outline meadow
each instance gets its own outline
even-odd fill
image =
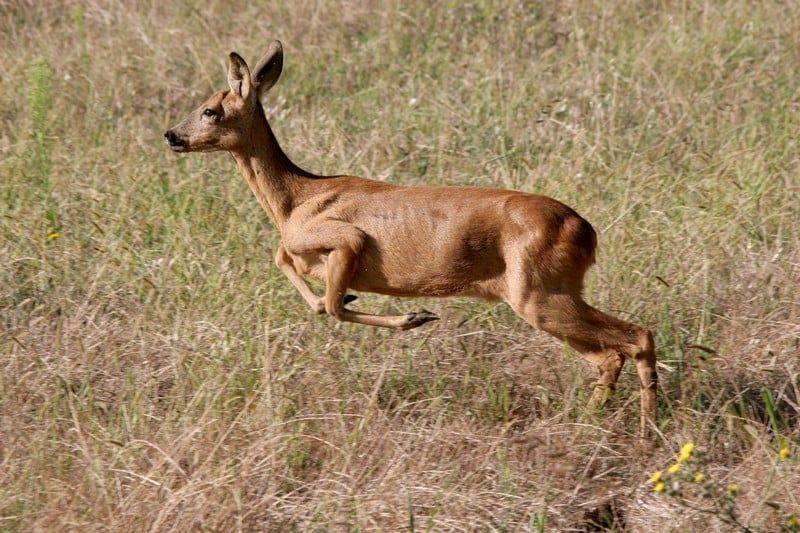
[[[0,466],[0,531],[797,531],[800,507],[800,18],[796,2],[488,1],[363,0],[270,2],[73,0],[12,0],[0,3]],[[597,371],[561,343],[519,320],[507,306],[463,299],[413,301],[361,294],[356,307],[378,313],[431,309],[443,319],[407,333],[370,328],[313,315],[271,259],[279,237],[227,154],[175,155],[164,145],[163,133],[226,83],[227,54],[235,49],[253,65],[273,38],[284,42],[284,72],[264,108],[283,149],[299,166],[321,174],[348,173],[402,184],[473,185],[510,188],[552,196],[572,206],[593,224],[599,235],[597,262],[587,277],[586,300],[601,309],[654,330],[660,375],[658,428],[654,450],[637,442],[639,389],[633,365],[626,365],[615,396],[599,419],[584,412]]]

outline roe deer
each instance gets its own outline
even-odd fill
[[[600,408],[612,394],[626,357],[635,360],[641,387],[640,433],[647,438],[657,415],[657,376],[653,337],[648,330],[608,315],[588,305],[582,298],[583,275],[594,261],[596,234],[591,225],[568,206],[548,197],[507,190],[469,187],[408,187],[351,176],[318,176],[297,167],[281,149],[267,121],[261,100],[277,81],[283,68],[282,44],[275,40],[252,72],[237,53],[229,54],[228,89],[215,93],[181,123],[164,134],[169,147],[176,152],[229,150],[257,199],[278,229],[282,238],[274,261],[315,313],[326,313],[342,321],[407,330],[439,318],[427,310],[394,316],[361,313],[345,307],[356,297],[347,294],[347,289],[398,296],[469,296],[505,301],[524,321],[566,342],[599,368],[599,378],[589,404]],[[324,298],[315,294],[304,279],[305,274],[320,278],[326,285]]]

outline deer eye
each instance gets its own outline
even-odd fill
[[[209,117],[213,117],[217,115],[217,112],[214,110],[210,108],[206,108],[203,112],[203,115]]]

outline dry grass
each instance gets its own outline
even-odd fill
[[[704,451],[703,470],[720,485],[737,482],[739,519],[757,531],[778,531],[800,506],[797,445],[800,437],[800,150],[800,7],[795,3],[567,2],[271,2],[236,10],[226,2],[12,1],[0,5],[0,257],[0,530],[534,530],[729,531],[731,526],[652,491],[648,474],[669,464],[682,443],[691,439]],[[273,37],[286,45],[286,69],[267,110],[281,143],[299,164],[317,172],[348,172],[402,183],[479,184],[541,192],[570,203],[599,228],[600,253],[587,285],[590,302],[655,329],[661,361],[660,446],[653,454],[637,451],[634,436],[639,397],[633,371],[626,367],[618,396],[598,426],[583,422],[583,408],[595,371],[549,337],[531,330],[506,308],[459,300],[421,302],[445,320],[408,334],[376,330],[314,317],[271,263],[277,236],[227,155],[176,157],[163,147],[162,132],[224,82],[224,60],[232,48],[253,62]],[[358,305],[367,310],[407,309],[411,303],[364,295]],[[795,455],[779,462],[778,449],[788,442]]]

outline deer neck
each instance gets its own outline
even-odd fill
[[[266,119],[262,106],[257,102],[254,123],[249,136],[241,148],[231,151],[240,170],[260,204],[281,232],[295,207],[300,204],[307,195],[310,184],[314,176],[296,166],[282,150]]]

